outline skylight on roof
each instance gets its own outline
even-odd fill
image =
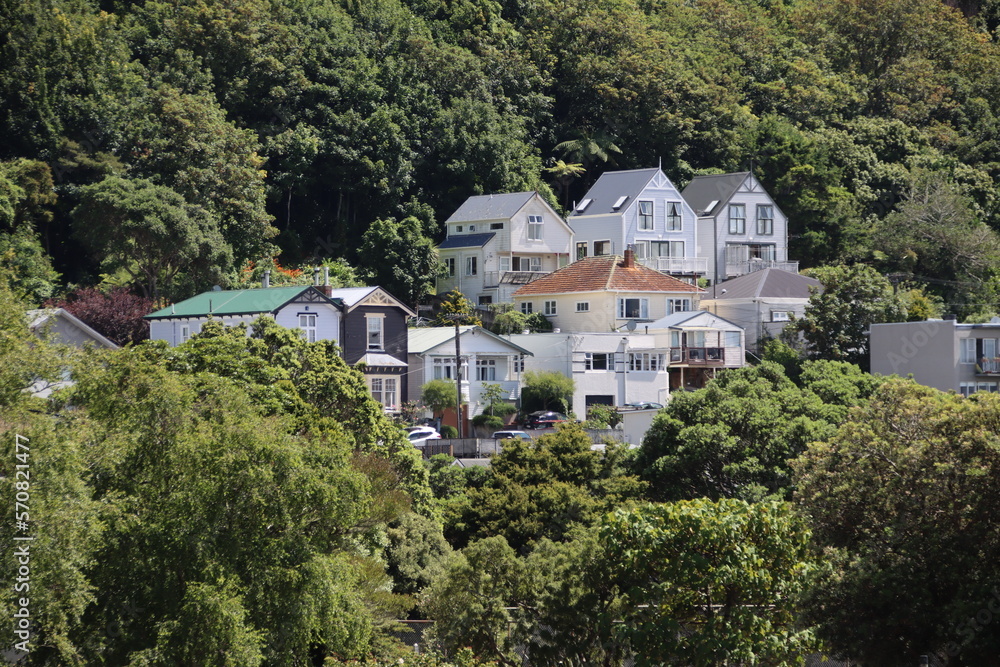
[[[708,205],[706,209],[705,208],[705,213],[710,213],[715,207],[719,202],[719,200],[712,200]]]
[[[593,199],[585,199],[578,204],[575,210],[577,212],[582,212],[592,203]]]
[[[616,202],[613,207],[613,210],[618,210],[625,202],[628,198],[628,195],[624,195],[626,196],[621,196]]]

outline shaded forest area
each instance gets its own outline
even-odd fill
[[[378,220],[417,220],[417,236],[440,240],[440,222],[472,194],[537,189],[561,206],[570,205],[604,170],[661,166],[681,186],[697,173],[754,169],[792,222],[792,254],[806,266],[859,260],[933,290],[950,310],[966,315],[997,310],[1000,213],[996,184],[1000,169],[1000,51],[995,32],[1000,6],[990,1],[953,8],[934,0],[888,0],[884,2],[796,0],[508,0],[170,0],[166,1],[4,0],[0,7],[0,248],[39,301],[65,284],[134,283],[158,295],[181,298],[215,283],[236,284],[249,262],[277,256],[286,267],[338,257],[370,274],[357,239]]]

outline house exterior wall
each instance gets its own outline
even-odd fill
[[[971,328],[960,334],[954,321],[932,321],[876,324],[871,326],[869,335],[871,372],[884,375],[912,375],[915,382],[945,391],[952,390],[958,391],[962,380],[975,381],[975,364],[959,364],[959,338],[970,336]],[[1000,337],[1000,328],[996,328],[994,333]]]
[[[344,358],[349,365],[353,365],[368,352],[384,352],[404,362],[407,358],[407,338],[406,315],[400,309],[389,306],[361,306],[344,315],[342,326],[343,335],[341,343]],[[383,321],[383,345],[377,348],[368,349],[368,316],[379,316]]]
[[[179,318],[175,319],[160,319],[150,321],[150,340],[165,340],[171,348],[183,343],[183,328],[188,327],[188,337],[200,332],[204,324],[210,318]],[[246,315],[242,316],[228,316],[214,319],[226,326],[235,326],[242,323],[248,326],[259,315]]]
[[[658,319],[668,314],[668,299],[689,299],[692,310],[698,307],[697,294],[689,292],[679,293],[655,292],[579,292],[545,296],[541,295],[521,296],[514,297],[516,308],[521,309],[521,303],[531,303],[532,312],[545,313],[545,301],[556,301],[556,316],[547,316],[553,327],[565,332],[607,332],[614,331],[625,326],[631,318],[619,318],[618,302],[622,298],[646,299],[648,303],[648,320]],[[585,303],[589,309],[585,311],[577,311],[577,303]]]
[[[597,256],[594,243],[606,241],[610,242],[610,249],[602,254],[613,254],[622,255],[626,247],[623,218],[621,214],[607,214],[609,215],[577,216],[571,216],[569,219],[573,229],[574,245],[572,257],[574,261],[581,257],[577,254],[576,245],[586,243],[586,256],[590,257]]]
[[[525,358],[525,370],[558,372],[574,380],[574,391],[571,408],[577,419],[585,419],[588,403],[603,402],[603,398],[610,397],[613,405],[622,405],[628,402],[647,401],[666,403],[669,395],[669,373],[666,367],[657,371],[631,371],[626,367],[627,352],[650,352],[664,355],[664,360],[670,359],[665,337],[651,334],[592,333],[574,334],[547,334],[519,334],[511,336],[512,342],[531,351],[534,356]],[[606,358],[607,369],[588,369],[588,354],[592,355],[589,364],[594,365],[593,355],[614,355]]]
[[[758,299],[703,299],[700,303],[700,308],[733,322],[744,328],[745,332],[747,349],[755,352],[759,349],[761,339],[777,338],[793,317],[798,318],[803,316],[808,300],[788,298],[760,298]],[[776,313],[787,313],[788,320],[782,320]]]
[[[292,329],[300,329],[299,320],[299,314],[316,314],[316,340],[331,340],[340,345],[341,339],[341,312],[335,307],[327,303],[313,301],[309,302],[301,302],[295,301],[284,306],[275,313],[274,318],[279,325]]]

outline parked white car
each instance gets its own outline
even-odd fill
[[[408,438],[411,444],[415,446],[422,446],[429,440],[434,440],[441,439],[441,435],[437,430],[432,427],[426,426],[415,426],[407,429]]]

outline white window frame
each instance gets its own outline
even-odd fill
[[[369,378],[369,387],[372,398],[377,401],[385,407],[393,408],[397,405],[398,391],[397,377],[373,376]]]
[[[520,303],[520,310],[523,314],[527,314],[529,315],[533,313],[533,302],[529,301],[524,301]]]
[[[557,316],[557,300],[545,300],[543,303],[543,310],[545,316]]]
[[[757,234],[767,236],[773,235],[774,219],[774,206],[769,204],[756,204],[756,210]],[[762,212],[766,212],[768,215],[762,215]]]
[[[543,216],[539,215],[528,215],[527,230],[527,237],[529,241],[539,241],[543,240],[543,229],[544,225]]]
[[[470,256],[466,258],[466,276],[478,276],[478,256]]]
[[[578,242],[576,245],[576,256],[577,260],[585,258],[588,256],[588,246],[587,242]]]
[[[458,225],[454,228],[456,229],[456,233],[462,233],[463,231],[463,225]]]
[[[298,313],[299,328],[305,333],[306,340],[311,343],[316,342],[317,338],[317,313]]]
[[[435,357],[433,360],[433,379],[439,379],[454,380],[455,358]]]
[[[666,231],[683,231],[682,207],[680,202],[667,202],[666,207]]]
[[[598,353],[586,352],[584,355],[584,369],[587,371],[594,371],[603,372],[615,370],[615,352],[605,353]],[[595,356],[604,358],[604,367],[598,367],[595,363]]]
[[[729,230],[729,234],[737,234],[741,235],[746,233],[746,204],[730,204],[728,210]]]
[[[661,252],[665,245],[669,253],[667,255],[657,254],[656,257],[661,258],[681,258],[685,257],[685,241],[654,241],[657,253]],[[674,253],[679,250],[679,254]]]
[[[183,343],[189,340],[191,336],[191,329],[190,325],[180,325],[180,343]]]
[[[456,274],[456,259],[453,257],[449,257],[444,260],[447,270],[448,276],[453,278]]]
[[[976,343],[976,338],[964,338],[960,340],[960,363],[967,364],[974,364],[977,362],[976,353],[977,344]]]
[[[737,348],[741,346],[741,341],[740,332],[736,331],[726,331],[724,334],[724,343],[723,347],[730,348]]]
[[[500,230],[504,229],[504,223],[502,222],[493,222],[495,223],[491,223],[490,228],[492,230]]]
[[[637,241],[632,245],[634,246],[635,258],[642,260],[647,259],[649,255],[649,243],[646,241]]]
[[[497,364],[495,359],[476,359],[476,380],[482,382],[496,382],[497,373],[496,372],[496,368]]]
[[[611,239],[605,240],[593,241],[594,253],[594,257],[601,256],[606,256],[611,254]],[[608,250],[605,252],[598,252],[599,243],[602,248],[606,248]]]
[[[688,312],[692,310],[692,306],[691,299],[687,298],[667,298],[667,314],[669,315],[678,312]]]
[[[618,319],[649,319],[649,299],[637,297],[622,297],[618,299]],[[634,317],[626,315],[628,311],[627,304],[630,301],[638,301],[639,315]]]
[[[770,314],[771,316],[771,322],[789,322],[791,319],[789,311],[779,310],[772,310]]]
[[[511,258],[508,256],[503,256],[499,258],[499,267],[501,272],[507,272],[511,271]]]
[[[658,372],[665,369],[665,355],[662,353],[648,352],[629,352],[627,365],[630,372]]]
[[[590,311],[590,302],[577,302],[575,305],[575,311],[578,313],[585,313]]]
[[[637,229],[641,231],[653,231],[655,226],[654,219],[654,202],[650,200],[639,200],[637,203]]]
[[[380,315],[366,315],[367,349],[372,350],[380,350],[384,349],[384,317]]]

